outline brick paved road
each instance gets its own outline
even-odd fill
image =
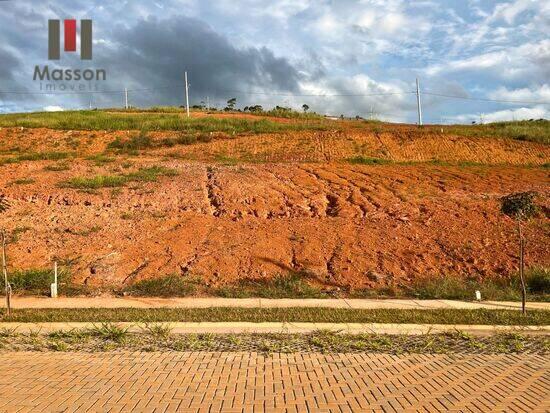
[[[121,411],[236,412],[261,411],[324,412],[369,411],[527,411],[546,412],[550,410],[550,358],[533,355],[407,355],[395,356],[384,354],[297,354],[265,356],[252,353],[210,353],[206,352],[184,353],[0,353],[0,412],[33,411],[49,412],[64,411]]]

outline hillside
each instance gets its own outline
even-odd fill
[[[0,115],[0,194],[6,196],[11,207],[0,215],[0,225],[10,232],[9,256],[11,269],[45,268],[55,259],[69,266],[74,281],[90,286],[123,286],[141,279],[176,274],[201,280],[208,285],[218,287],[246,279],[264,279],[287,273],[302,273],[310,283],[329,288],[353,289],[405,285],[418,278],[451,275],[476,278],[509,276],[517,269],[515,224],[499,212],[499,198],[514,191],[537,191],[541,214],[527,224],[527,266],[549,267],[550,259],[548,163],[550,158],[547,122],[528,122],[503,127],[483,126],[432,126],[423,128],[361,121],[334,121],[317,118],[275,118],[252,115],[194,113],[190,122],[173,113],[82,112],[65,117],[61,114]],[[509,129],[520,130],[516,137]]]

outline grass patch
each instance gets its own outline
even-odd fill
[[[99,175],[91,177],[76,177],[62,183],[61,184],[62,187],[77,189],[89,189],[112,188],[125,186],[129,182],[156,182],[160,176],[174,176],[179,173],[175,170],[158,166],[146,167],[125,175]]]
[[[13,289],[14,293],[18,294],[39,295],[50,295],[50,284],[54,282],[54,273],[52,269],[29,269],[27,270],[19,270],[8,273],[8,280]],[[64,294],[66,291],[65,287],[70,281],[70,272],[62,268],[58,270],[58,282],[60,286],[59,294]],[[2,290],[5,286],[3,277],[0,283]]]
[[[4,308],[0,312],[0,321],[21,322],[107,322],[111,323],[122,322],[274,322],[355,323],[393,323],[432,324],[507,325],[550,325],[550,311],[530,310],[525,317],[518,310],[456,309],[436,309],[432,310],[408,309],[352,309],[330,308],[232,308],[214,307],[212,308],[156,308],[152,309],[136,308],[118,308],[114,309],[100,308],[76,309],[15,309],[10,317],[6,316]]]
[[[307,283],[308,274],[304,273],[291,273],[289,274],[280,275],[268,280],[259,280],[245,279],[240,281],[236,284],[222,287],[217,289],[213,292],[216,296],[243,298],[249,297],[272,298],[321,298],[326,297],[319,288],[312,286]]]
[[[198,133],[180,132],[175,136],[161,139],[155,141],[148,136],[146,131],[141,131],[139,134],[125,140],[117,138],[107,146],[110,149],[115,150],[120,153],[133,154],[138,154],[140,150],[165,147],[172,147],[178,145],[189,145],[199,143],[206,143],[211,141],[212,137],[210,133]]]
[[[444,129],[447,133],[464,136],[483,137],[499,137],[524,141],[528,141],[537,142],[545,144],[550,144],[550,121],[546,120],[537,120],[534,121],[495,122],[483,125],[457,125],[449,126]]]
[[[13,289],[14,293],[20,295],[50,295],[50,286],[54,281],[54,274],[53,269],[35,268],[34,269],[18,270],[8,273],[8,280]],[[61,295],[70,296],[83,295],[89,293],[87,287],[83,285],[72,284],[70,271],[66,268],[62,267],[58,267],[58,293]],[[3,291],[5,287],[3,276],[0,282],[0,287]]]
[[[120,112],[94,111],[85,111],[43,112],[0,115],[0,127],[10,127],[45,128],[67,130],[105,130],[109,131],[120,130],[164,130],[183,131],[193,133],[224,132],[230,134],[253,133],[271,133],[295,130],[315,130],[334,129],[334,125],[320,120],[314,122],[310,121],[282,123],[265,119],[253,120],[234,117],[218,118],[210,116],[197,118],[193,117],[187,118],[178,113],[146,113],[140,114]]]
[[[77,189],[88,189],[111,188],[123,186],[128,182],[125,176],[115,175],[98,175],[93,177],[88,178],[84,177],[76,177],[62,183],[62,187]]]
[[[382,353],[399,355],[404,353],[435,354],[481,354],[516,354],[521,353],[547,355],[549,348],[549,341],[546,337],[523,335],[516,332],[474,337],[459,331],[440,334],[408,335],[350,334],[321,330],[305,334],[268,333],[264,334],[247,333],[241,334],[170,334],[169,327],[161,326],[150,329],[146,327],[139,333],[131,332],[115,324],[106,323],[94,329],[58,331],[47,334],[36,332],[23,333],[8,332],[4,335],[0,334],[0,350],[9,351],[60,351],[67,352],[84,351],[88,352],[107,351],[170,351],[191,352],[204,351],[227,352],[255,352],[267,355],[271,353]]]
[[[173,169],[157,166],[151,166],[153,167],[143,168],[137,171],[123,176],[128,182],[133,181],[138,181],[153,182],[157,181],[158,177],[165,176],[174,176],[179,175],[177,171]]]
[[[102,166],[106,164],[111,163],[115,161],[115,158],[107,156],[108,155],[102,154],[95,154],[97,155],[90,156],[86,158],[87,160],[91,161],[97,166]]]
[[[348,159],[348,162],[352,164],[371,165],[383,165],[392,163],[392,161],[387,159],[377,158],[371,158],[367,157],[357,156],[358,157],[353,157]]]
[[[66,163],[56,163],[58,164],[48,165],[45,168],[44,166],[44,170],[48,171],[57,172],[70,170],[70,166]]]
[[[498,279],[487,279],[480,281],[473,279],[467,279],[456,277],[445,277],[425,279],[418,280],[406,291],[406,295],[416,297],[422,299],[447,299],[470,300],[474,299],[475,290],[480,290],[483,300],[510,301],[516,301],[521,300],[521,290],[519,276],[513,276],[508,278]],[[534,268],[526,271],[526,281],[529,300],[544,301],[550,301],[550,269],[546,268]]]
[[[31,161],[54,160],[61,160],[66,159],[72,156],[73,154],[65,152],[34,152],[32,153],[27,153],[12,157],[7,158],[0,161],[0,165],[17,163],[25,161]]]
[[[147,134],[146,130],[141,130],[139,134],[133,136],[127,140],[123,140],[118,137],[112,142],[108,146],[109,149],[115,149],[122,152],[131,153],[141,150],[153,147],[153,141]]]
[[[124,291],[132,295],[142,296],[163,297],[185,297],[194,294],[196,290],[195,284],[191,282],[183,277],[174,274],[163,277],[142,280],[135,283],[125,289]]]
[[[18,179],[13,181],[8,184],[10,185],[26,185],[30,184],[35,183],[35,179],[31,178],[21,178],[23,179]]]

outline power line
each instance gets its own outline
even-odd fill
[[[336,94],[322,93],[318,94],[298,93],[298,94],[278,92],[254,92],[238,90],[234,90],[217,89],[209,92],[228,93],[247,95],[257,95],[287,97],[323,97],[327,98],[334,97],[365,97],[390,96],[416,94],[416,91],[398,92],[359,93],[346,93]],[[454,99],[477,101],[499,103],[526,104],[535,104],[550,105],[549,101],[529,101],[497,99],[480,98],[439,93],[427,91],[421,91],[422,94],[439,97]],[[42,91],[38,92],[26,91],[0,91],[0,94],[31,95],[78,95],[101,94],[123,94],[126,90],[122,90],[84,91]],[[169,89],[180,86],[184,86],[184,83],[175,83],[170,85],[146,88],[127,89],[128,92],[138,92],[153,91]]]
[[[11,91],[0,91],[0,94],[34,95],[77,95],[94,93],[95,94],[113,94],[129,92],[154,91],[164,89],[170,89],[179,86],[184,86],[183,82],[182,84],[173,84],[169,86],[150,88],[129,89],[117,90],[91,91],[66,91],[61,92],[51,91],[47,92]],[[417,92],[399,92],[360,94],[299,94],[279,93],[257,92],[250,92],[234,90],[217,90],[217,92],[250,95],[280,96],[285,97],[361,97],[380,96],[401,95],[412,94]]]
[[[550,102],[538,101],[528,101],[506,100],[502,100],[482,98],[469,97],[453,95],[449,95],[437,93],[423,91],[422,94],[427,95],[442,97],[458,99],[489,102],[502,103],[506,103],[529,104],[541,104],[545,105],[550,104]]]

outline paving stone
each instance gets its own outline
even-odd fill
[[[146,412],[298,412],[417,411],[550,412],[550,360],[547,356],[531,354],[463,354],[459,355],[431,354],[336,354],[302,353],[265,355],[256,353],[173,352],[63,353],[14,352],[0,354],[0,412],[28,411],[33,412],[125,412],[129,411]]]

